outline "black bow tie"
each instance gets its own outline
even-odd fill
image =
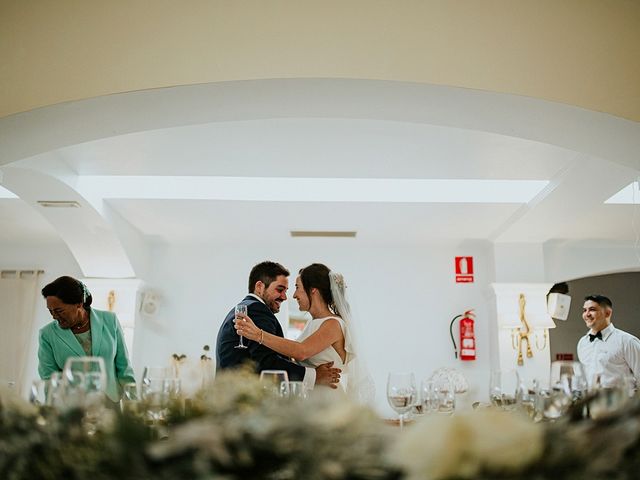
[[[602,340],[602,335],[601,331],[600,331],[595,334],[588,334],[589,336],[589,341],[592,342],[597,338],[600,338],[598,339]]]

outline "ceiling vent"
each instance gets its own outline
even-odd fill
[[[356,231],[290,231],[291,237],[305,237],[328,238],[356,238]]]
[[[45,208],[80,208],[81,205],[76,201],[36,201],[39,205]]]

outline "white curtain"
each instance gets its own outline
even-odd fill
[[[18,392],[24,392],[27,384],[32,380],[27,370],[29,360],[31,340],[34,334],[35,307],[38,296],[40,272],[34,272],[16,272],[15,278],[0,278],[0,327],[2,331],[0,338],[0,381],[8,381],[15,382],[15,387]]]

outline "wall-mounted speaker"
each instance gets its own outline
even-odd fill
[[[549,315],[554,319],[566,321],[568,317],[570,306],[571,301],[571,297],[568,295],[560,293],[549,293],[547,301],[547,307]]]
[[[153,316],[157,313],[158,309],[158,298],[156,294],[151,292],[146,292],[142,294],[140,306],[140,312],[147,316]]]

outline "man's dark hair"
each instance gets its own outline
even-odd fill
[[[595,294],[585,296],[584,301],[592,301],[599,304],[602,307],[607,307],[612,308],[612,302],[608,297],[601,295]]]
[[[88,311],[92,302],[92,296],[83,283],[73,277],[67,276],[63,276],[58,278],[44,287],[41,292],[44,298],[51,296],[54,296],[61,300],[63,303],[72,305],[75,304],[82,303],[84,308]]]
[[[266,289],[278,276],[283,275],[287,277],[290,275],[288,270],[280,264],[272,261],[265,261],[254,266],[251,271],[249,276],[248,289],[249,293],[254,293],[255,286],[258,281],[262,281]]]

